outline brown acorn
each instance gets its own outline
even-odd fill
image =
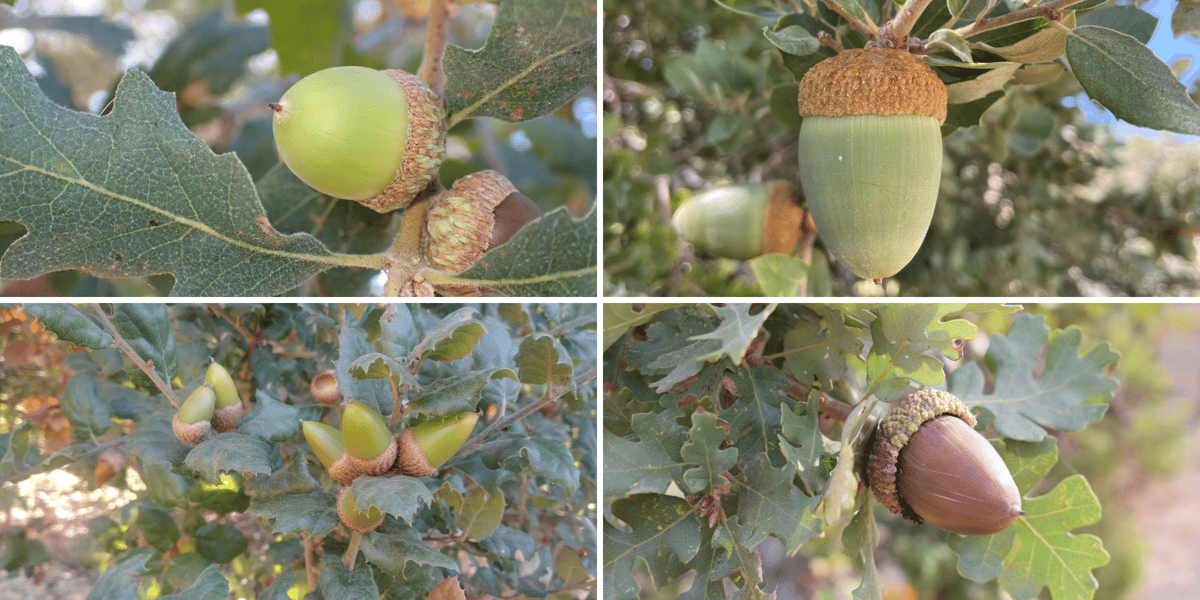
[[[327,370],[315,376],[310,383],[310,392],[313,399],[322,404],[328,406],[335,406],[341,403],[342,397],[334,370]]]
[[[982,435],[974,430],[975,418],[957,397],[941,390],[922,390],[902,399],[876,430],[874,447],[867,463],[867,477],[876,497],[892,512],[917,523],[927,522],[947,531],[964,535],[987,535],[1002,531],[1022,515],[1020,494],[1012,477],[1000,456]]]

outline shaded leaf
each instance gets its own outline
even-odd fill
[[[60,339],[82,347],[94,349],[102,349],[110,347],[113,343],[113,339],[94,318],[76,306],[68,304],[30,303],[23,305],[22,310],[33,316]]]
[[[570,356],[552,335],[534,334],[523,338],[514,361],[519,373],[521,382],[528,384],[544,384],[551,383],[558,386],[564,386],[570,384],[573,367]]]
[[[764,27],[763,31],[766,38],[773,44],[781,50],[789,54],[802,56],[814,53],[820,46],[818,40],[800,25],[793,25],[777,31]]]
[[[978,331],[975,325],[963,319],[942,320],[948,315],[961,309],[964,305],[944,304],[907,305],[889,304],[878,307],[878,318],[871,323],[872,346],[867,358],[867,379],[874,393],[882,399],[889,400],[896,398],[910,385],[910,380],[929,386],[942,384],[945,379],[942,363],[928,352],[935,351],[954,359],[960,358],[962,340],[973,339]]]
[[[681,447],[681,456],[684,461],[697,465],[684,471],[683,479],[686,487],[693,494],[706,493],[711,486],[728,484],[723,474],[736,464],[738,453],[737,448],[720,448],[726,439],[726,431],[719,422],[716,415],[709,413],[697,413],[692,415],[692,425],[689,435],[689,440]]]
[[[647,322],[658,313],[682,305],[669,303],[637,304],[604,303],[603,308],[604,312],[603,329],[603,348],[606,349],[614,343],[630,329]]]
[[[293,73],[304,76],[322,69],[341,65],[344,51],[350,43],[353,32],[353,17],[350,4],[345,2],[329,2],[322,0],[236,0],[236,7],[239,13],[244,14],[256,9],[263,9],[268,13],[271,30],[271,43],[279,58],[280,70],[284,75]]]
[[[459,512],[455,525],[469,539],[478,541],[490,536],[500,524],[505,507],[504,493],[500,490],[490,495],[481,487],[474,487],[464,499],[463,506]]]
[[[641,440],[635,442],[616,436],[605,428],[604,435],[604,495],[627,495],[645,492],[665,493],[672,482],[682,484],[683,465],[680,451],[687,437],[686,431],[673,420],[678,411],[672,413],[640,413],[632,416],[632,427]]]
[[[255,410],[241,420],[238,426],[238,433],[259,437],[268,442],[282,442],[296,436],[301,430],[299,412],[294,406],[286,404],[275,399],[259,389],[256,393],[256,405]]]
[[[428,545],[421,537],[420,533],[402,521],[388,520],[377,529],[366,533],[363,538],[361,549],[367,560],[381,569],[400,576],[406,572],[406,563],[411,562],[418,565],[425,565],[457,571],[458,565],[454,560]]]
[[[484,465],[491,469],[501,468],[516,473],[529,469],[536,476],[561,487],[568,496],[574,493],[579,485],[580,474],[574,458],[567,447],[560,441],[542,438],[530,438],[511,436],[502,436],[487,442],[480,451],[480,457]]]
[[[113,305],[111,319],[117,331],[141,359],[152,364],[154,370],[163,382],[173,381],[178,365],[176,342],[171,327],[167,307],[161,304],[123,303]],[[151,390],[158,389],[151,379],[139,368],[128,363],[126,369],[130,376],[140,387]]]
[[[626,530],[604,522],[603,588],[607,597],[617,600],[635,600],[638,596],[638,584],[632,575],[635,563],[640,561],[647,566],[655,581],[665,582],[687,570],[686,566],[700,550],[702,528],[694,509],[682,498],[652,494],[640,494],[612,502],[611,514],[622,521],[630,529]]]
[[[340,522],[336,509],[336,497],[332,494],[319,489],[309,493],[299,494],[284,494],[261,500],[255,499],[247,512],[256,516],[272,520],[274,531],[285,534],[297,534],[304,533],[315,536],[325,535],[334,529]]]
[[[755,305],[743,304],[732,304],[724,306],[715,306],[720,323],[714,331],[693,336],[688,341],[714,340],[720,342],[720,346],[710,353],[699,357],[699,359],[708,362],[716,362],[726,355],[736,367],[740,365],[760,327],[775,309],[776,304],[770,304],[752,316],[750,311]]]
[[[362,476],[355,479],[352,485],[353,494],[359,509],[365,511],[367,507],[374,506],[382,512],[390,514],[410,523],[421,504],[429,505],[432,501],[432,494],[419,479],[401,475],[384,477]]]
[[[202,442],[190,451],[185,460],[186,466],[200,473],[209,482],[220,483],[220,472],[227,471],[241,473],[272,473],[270,457],[271,450],[267,443],[258,438],[238,433],[223,433],[212,439]]]
[[[460,360],[468,355],[486,331],[478,321],[481,317],[474,308],[461,308],[441,319],[435,327],[427,332],[425,336],[413,351],[414,355],[433,360],[446,361]]]
[[[596,293],[596,233],[594,208],[584,217],[576,219],[564,208],[560,208],[525,226],[506,243],[488,252],[472,267],[457,277],[455,284],[479,285],[509,296],[578,297],[594,297]]]
[[[373,357],[377,355],[373,346],[368,340],[365,332],[359,326],[349,325],[340,330],[338,341],[338,355],[335,372],[338,382],[338,387],[344,398],[360,402],[384,416],[391,415],[394,406],[393,391],[389,381],[381,379],[359,379],[356,375],[377,374],[383,372],[373,365],[374,359],[364,365],[357,361],[368,356]],[[401,373],[404,369],[396,368],[389,373]]]
[[[460,374],[442,378],[410,395],[409,402],[412,407],[419,409],[421,413],[431,416],[446,416],[475,411],[481,399],[481,392],[490,380],[504,378],[516,380],[517,374],[508,368],[498,368],[464,372]]]
[[[597,3],[593,0],[509,0],[501,5],[484,46],[474,51],[451,45],[447,47],[444,59],[446,82],[447,122],[453,124],[465,118],[486,116],[513,122],[528,120],[546,115],[557,109],[594,81],[596,70],[596,29]]]
[[[100,575],[85,600],[138,600],[138,577],[146,572],[148,560],[152,557],[148,554],[135,554],[113,567],[110,568]]]
[[[322,560],[319,582],[319,588],[324,598],[330,599],[335,598],[342,600],[377,600],[380,596],[370,564],[365,561],[358,563],[352,572],[348,570],[339,557],[327,554]]]
[[[825,305],[809,305],[797,313],[799,320],[784,336],[784,358],[783,371],[801,383],[818,385],[823,389],[832,389],[832,378],[839,378],[848,368],[846,355],[857,355],[862,351],[863,343],[859,337],[861,330],[848,325],[836,308]]]
[[[97,394],[95,377],[89,374],[76,374],[69,379],[59,402],[63,414],[71,424],[71,431],[76,439],[85,440],[100,436],[113,427],[112,415],[109,403]]]
[[[773,466],[764,454],[758,454],[748,461],[733,479],[733,483],[738,487],[737,514],[740,525],[738,542],[748,549],[757,545],[770,535],[780,538],[788,556],[796,553],[802,544],[821,532],[821,523],[812,510],[821,498],[802,495],[791,483],[796,468],[790,463],[782,469]]]
[[[787,443],[781,443],[782,452],[790,464],[796,465],[798,473],[810,492],[814,494],[823,489],[828,481],[830,473],[827,463],[841,450],[841,443],[825,438],[817,424],[819,392],[814,391],[810,396],[808,403],[802,414],[792,410],[783,410],[781,422],[782,429],[781,440]]]
[[[1158,18],[1134,6],[1124,5],[1107,5],[1088,11],[1079,17],[1079,24],[1104,27],[1130,36],[1143,44],[1148,44],[1158,24]],[[1184,6],[1187,2],[1181,2],[1178,6]],[[1180,11],[1177,6],[1176,14]]]

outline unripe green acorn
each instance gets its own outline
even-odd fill
[[[327,469],[346,453],[347,449],[342,432],[331,426],[315,421],[302,421],[302,430],[306,440],[316,456]]]
[[[341,521],[353,530],[361,532],[369,531],[379,526],[384,521],[384,514],[372,504],[365,513],[358,509],[355,498],[349,487],[342,487],[337,502],[337,511]]]
[[[216,394],[211,385],[204,384],[194,390],[182,404],[172,419],[172,429],[178,439],[187,445],[194,446],[200,443],[212,430],[210,420],[213,416],[216,405]]]
[[[364,67],[346,66],[327,69],[308,75],[285,92],[279,102],[271,104],[276,147],[282,159],[297,177],[318,191],[333,197],[354,200],[379,212],[386,212],[407,206],[418,192],[422,191],[436,175],[445,153],[445,122],[440,100],[418,77],[396,70],[379,71]]]
[[[521,195],[505,176],[495,171],[487,170],[468,175],[456,181],[451,188],[434,199],[426,217],[426,223],[422,233],[422,251],[427,263],[435,268],[451,273],[460,273],[474,265],[487,251],[506,242],[524,225],[541,216],[541,210],[525,196]]]
[[[739,184],[714,188],[684,201],[676,210],[673,217],[673,224],[681,239],[701,250],[718,256],[740,260],[746,260],[768,253],[790,254],[796,249],[802,237],[806,212],[800,205],[800,192],[791,184],[780,179],[764,183]]]
[[[946,117],[947,89],[930,67],[908,51],[883,48],[849,49],[812,67],[805,75],[799,86],[800,115],[804,117],[799,136],[800,179],[819,234],[829,252],[857,276],[878,281],[896,273],[911,261],[926,235],[937,199],[943,154],[940,127]]]
[[[242,402],[231,375],[223,366],[212,360],[205,376],[205,382],[212,386],[216,395],[216,408],[212,420],[213,427],[219,432],[227,432],[233,429],[242,416]]]
[[[352,463],[358,464],[364,474],[381,475],[390,469],[395,460],[397,449],[397,444],[387,424],[379,413],[359,402],[352,402],[343,410],[341,430]]]
[[[430,420],[404,430],[398,440],[399,447],[393,472],[415,477],[431,476],[467,442],[479,418],[478,412],[466,412],[454,416]]]
[[[903,399],[880,424],[874,434],[874,446],[867,463],[867,476],[876,497],[892,512],[918,523],[926,522],[950,532],[965,535],[987,535],[1002,531],[1022,515],[1020,494],[1010,473],[1000,456],[984,437],[974,430],[975,418],[957,397],[939,390],[923,390]]]

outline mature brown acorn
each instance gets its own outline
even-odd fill
[[[880,424],[875,434],[875,443],[867,465],[867,476],[877,498],[892,512],[918,523],[927,522],[944,530],[964,535],[987,535],[1002,531],[1022,515],[1020,494],[1010,473],[1000,456],[984,437],[974,430],[975,418],[957,397],[939,390],[923,390],[904,398]]]

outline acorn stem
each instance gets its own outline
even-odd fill
[[[893,47],[903,49],[907,47],[909,34],[918,19],[930,4],[932,0],[906,0],[894,19],[885,25],[879,36],[885,44],[889,44]]]
[[[104,328],[110,335],[121,352],[145,373],[177,410],[182,405],[170,387],[161,379],[155,370],[152,363],[144,360],[136,353],[116,328],[112,321],[99,303],[92,303],[91,307]]]
[[[359,531],[352,531],[346,552],[343,557],[343,561],[348,571],[353,571],[361,542],[363,533]]]
[[[412,279],[420,265],[422,232],[426,221],[426,216],[432,203],[432,196],[415,199],[404,211],[400,228],[394,241],[387,253],[391,260],[391,265],[388,270],[388,277],[383,296],[388,297],[399,297],[401,288]]]
[[[427,84],[440,101],[444,97],[445,77],[443,67],[443,56],[448,40],[446,23],[449,13],[449,8],[446,0],[432,0],[428,17],[425,49],[423,58],[417,74]]]

